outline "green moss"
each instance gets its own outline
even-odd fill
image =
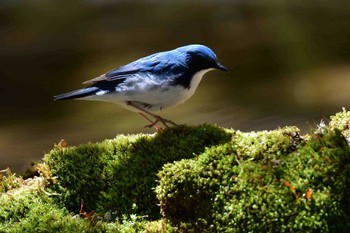
[[[0,194],[3,193],[5,193],[10,190],[20,187],[23,182],[23,179],[19,177],[16,176],[16,174],[12,174],[11,170],[8,168],[0,172]]]
[[[182,228],[186,231],[190,230],[199,231],[205,229],[209,231],[230,232],[344,232],[350,229],[349,214],[350,205],[346,197],[349,193],[350,157],[350,150],[339,130],[330,131],[325,135],[318,135],[309,140],[302,141],[296,128],[284,128],[278,130],[267,132],[236,133],[231,142],[207,149],[204,153],[193,159],[179,161],[166,165],[159,175],[159,184],[156,189],[163,216],[171,221],[172,225]]]
[[[16,188],[6,193],[2,193],[0,197],[0,232],[78,232],[86,231],[89,227],[89,223],[86,221],[79,221],[75,219],[67,212],[65,208],[57,206],[49,195],[43,191],[41,184],[41,179],[35,178],[37,179],[30,180],[31,184],[25,184],[20,188]]]
[[[330,131],[331,130],[337,129],[341,131],[344,136],[347,140],[350,145],[350,111],[346,111],[345,107],[344,109],[343,107],[343,111],[338,113],[333,116],[331,116],[331,121],[329,124]]]
[[[115,217],[119,218],[124,214],[131,214],[135,213],[153,218],[159,217],[159,208],[157,204],[156,196],[152,190],[156,185],[156,172],[162,168],[163,164],[184,158],[191,158],[204,151],[205,147],[221,143],[230,139],[230,134],[215,126],[205,125],[197,127],[182,126],[166,130],[154,136],[145,135],[129,136],[119,136],[113,140],[107,140],[101,143],[93,144],[87,144],[76,147],[62,148],[56,148],[45,156],[44,160],[50,168],[53,176],[57,176],[57,182],[51,189],[62,194],[58,197],[60,202],[72,212],[77,212],[80,208],[81,200],[83,200],[86,211],[94,210],[99,213],[104,213],[108,211]]]
[[[155,135],[118,135],[116,139],[70,147],[56,146],[36,167],[39,176],[31,179],[24,179],[13,174],[8,169],[0,175],[0,232],[293,232],[350,232],[350,172],[349,125],[350,113],[344,110],[332,117],[328,127],[323,122],[315,133],[302,136],[296,127],[286,127],[272,131],[244,132],[229,130],[210,125],[173,127]]]
[[[58,206],[48,194],[33,187],[28,190],[28,187],[24,189],[22,188],[0,196],[0,232],[7,232],[11,233],[24,232],[46,232],[65,232],[69,233],[74,232],[89,232],[94,233],[101,232],[138,232],[145,228],[146,221],[135,217],[125,218],[120,222],[116,222],[96,221],[92,218],[82,218],[77,215],[74,216],[68,212],[66,208]]]

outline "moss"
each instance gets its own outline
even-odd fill
[[[350,113],[344,110],[332,117],[329,125],[322,123],[316,132],[301,136],[298,127],[286,127],[271,131],[245,132],[224,129],[210,125],[173,127],[155,135],[119,135],[115,139],[69,147],[58,145],[44,157],[43,161],[35,165],[37,177],[25,179],[13,174],[7,169],[0,176],[0,232],[292,232],[350,232],[350,226],[350,173],[349,124]]]
[[[349,214],[350,205],[346,197],[349,193],[350,157],[350,150],[344,138],[339,130],[328,131],[326,135],[316,135],[309,140],[302,141],[298,133],[298,129],[292,127],[271,131],[244,133],[237,132],[230,142],[210,148],[196,158],[176,162],[166,165],[159,175],[159,183],[156,190],[163,216],[171,221],[172,225],[179,227],[184,231],[192,230],[199,231],[206,229],[210,232],[288,232],[292,231],[301,232],[345,232],[350,229]]]
[[[169,222],[169,221],[163,218],[164,219],[159,219],[161,220],[147,222],[144,228],[144,231],[142,232],[153,233],[164,233],[162,232],[172,233],[179,232],[179,228],[172,226]]]
[[[66,210],[65,208],[57,206],[48,193],[44,191],[42,179],[37,177],[37,178],[25,181],[21,181],[23,186],[14,188],[0,195],[0,232],[80,232],[89,229],[89,223],[85,221],[78,221],[71,216]]]
[[[70,214],[66,208],[58,206],[49,195],[34,188],[29,190],[19,189],[14,192],[1,195],[0,200],[1,205],[0,208],[0,232],[9,232],[13,233],[22,232],[68,232],[66,233],[77,232],[138,232],[145,228],[145,221],[135,218],[125,218],[120,222],[114,222],[110,223],[105,221],[99,221],[95,222],[92,218],[82,218],[77,215]]]
[[[5,193],[10,190],[20,187],[23,182],[23,180],[21,177],[17,177],[16,174],[12,174],[11,170],[8,168],[6,169],[1,171],[0,174],[0,193]]]
[[[45,156],[44,160],[48,165],[53,176],[57,176],[57,182],[51,189],[62,194],[58,200],[71,211],[76,213],[80,208],[82,199],[87,212],[94,210],[99,213],[111,212],[112,217],[120,218],[124,214],[135,214],[146,215],[152,219],[159,217],[159,208],[156,204],[156,196],[152,190],[156,185],[156,172],[162,168],[163,164],[184,158],[191,158],[204,151],[205,147],[221,143],[230,139],[230,134],[215,126],[205,125],[197,127],[182,126],[166,130],[154,136],[147,135],[127,136],[122,135],[113,140],[107,140],[101,143],[93,144],[87,144],[76,147],[61,148],[57,147]]]
[[[345,107],[344,109],[343,107],[343,111],[338,113],[333,116],[331,116],[331,121],[329,124],[330,131],[331,130],[337,129],[340,130],[348,142],[349,145],[350,143],[350,111],[346,111]]]

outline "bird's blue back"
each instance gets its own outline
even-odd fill
[[[212,50],[205,46],[201,45],[188,45],[172,50],[153,54],[142,58],[128,64],[112,70],[106,73],[106,77],[111,80],[109,81],[124,82],[128,75],[140,75],[150,73],[157,76],[160,79],[167,79],[173,80],[173,84],[177,85],[181,85],[188,88],[191,78],[200,68],[194,67],[190,68],[189,66],[192,58],[197,55],[210,57],[211,59],[216,60],[216,56]],[[143,76],[147,78],[147,75]]]
[[[107,73],[106,76],[112,79],[120,76],[133,74],[138,73],[145,73],[152,72],[153,74],[160,75],[179,72],[180,68],[184,70],[188,68],[187,64],[185,63],[187,54],[183,51],[173,50],[170,51],[156,53],[142,58],[128,64],[112,70]]]

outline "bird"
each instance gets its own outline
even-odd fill
[[[167,128],[171,125],[176,126],[177,124],[154,113],[175,105],[183,103],[191,97],[195,92],[204,75],[211,70],[217,70],[228,71],[228,69],[219,62],[217,56],[209,47],[199,44],[191,44],[167,51],[159,52],[139,59],[130,63],[111,70],[97,77],[82,83],[89,86],[66,93],[54,96],[54,100],[68,100],[72,99],[87,100],[110,102],[118,104],[127,109],[138,113],[150,123],[147,127],[153,127],[158,131],[164,129],[158,124],[161,123]]]

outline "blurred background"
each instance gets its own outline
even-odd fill
[[[71,145],[113,138],[118,134],[142,133],[154,133],[153,129],[142,128],[148,123],[138,115],[110,103],[82,101],[53,101],[54,95],[81,88],[83,81],[96,77],[109,70],[155,52],[169,50],[186,44],[199,43],[211,47],[224,65],[230,69],[230,73],[212,71],[206,75],[193,97],[184,104],[165,110],[161,115],[178,123],[193,124],[212,123],[244,131],[267,129],[274,129],[280,126],[296,125],[306,133],[324,119],[350,105],[350,1],[325,1],[319,0],[273,1],[269,0],[245,1],[238,0],[224,1],[129,1],[93,0],[87,1],[1,0],[0,8],[0,170],[10,166],[14,172],[23,172],[32,160],[39,159],[63,138]]]

